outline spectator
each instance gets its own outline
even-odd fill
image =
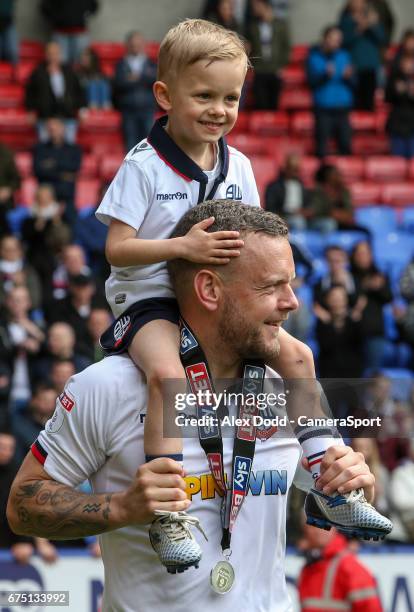
[[[4,302],[5,295],[11,288],[22,285],[26,286],[29,292],[31,304],[33,309],[37,309],[41,307],[42,301],[42,292],[40,279],[35,269],[24,261],[23,248],[21,243],[17,237],[10,235],[6,235],[0,241],[0,303]]]
[[[34,204],[31,210],[31,216],[23,221],[22,228],[22,238],[27,246],[27,258],[37,271],[43,284],[42,291],[44,303],[50,302],[52,287],[52,275],[57,263],[56,259],[58,254],[70,240],[70,230],[68,226],[63,220],[63,207],[56,202],[53,187],[46,185],[42,185],[37,190]]]
[[[41,5],[41,10],[43,15],[49,23],[53,31],[53,39],[60,45],[62,52],[63,62],[72,64],[79,61],[82,51],[89,45],[89,37],[87,27],[87,18],[98,11],[98,0],[60,0],[58,3],[54,0],[42,0]]]
[[[134,31],[129,34],[126,39],[127,54],[117,64],[113,82],[115,105],[122,114],[122,125],[125,147],[129,151],[141,140],[147,136],[153,121],[155,109],[155,101],[152,91],[152,86],[156,78],[156,68],[145,53],[145,39],[141,33]]]
[[[369,231],[364,227],[360,227],[354,223],[354,219],[352,203],[350,191],[346,186],[341,172],[334,165],[328,164],[322,164],[316,173],[315,178],[316,186],[309,198],[309,210],[308,214],[310,218],[309,225],[310,228],[326,233],[338,230],[352,230],[359,231],[370,237]]]
[[[349,111],[353,105],[352,78],[353,72],[349,53],[341,48],[342,40],[342,34],[337,26],[329,26],[324,29],[321,44],[311,49],[307,61],[307,73],[309,84],[313,93],[315,121],[315,135],[316,153],[318,157],[323,158],[327,153],[327,146],[330,138],[335,137],[339,154],[348,156],[351,152],[351,128],[349,120]]]
[[[232,0],[231,5],[231,10],[234,16],[236,23],[236,28],[228,28],[244,34],[246,23],[251,19],[247,19],[249,10],[250,0]],[[222,3],[221,0],[205,0],[204,7],[202,13],[202,18],[205,19],[215,21],[214,17],[219,13],[219,7]]]
[[[55,409],[56,397],[54,388],[49,384],[42,382],[36,385],[33,391],[33,395],[25,409],[15,412],[12,417],[12,426],[19,450],[21,459],[23,459],[40,432],[44,427],[46,423],[52,416]]]
[[[55,359],[52,363],[50,373],[50,381],[55,391],[56,396],[61,394],[68,379],[76,373],[74,362],[70,360],[64,359]]]
[[[383,25],[379,21],[378,14],[367,0],[350,0],[341,16],[339,25],[343,33],[343,39],[344,47],[350,52],[355,72],[356,81],[355,86],[355,108],[363,110],[374,110],[374,96],[378,81],[378,76],[381,65],[381,51],[386,43],[386,36]]]
[[[384,30],[385,38],[384,46],[387,47],[391,44],[392,38],[395,22],[394,16],[389,4],[390,4],[388,0],[370,0],[370,4],[378,15],[379,22],[382,26]]]
[[[76,337],[73,328],[66,322],[61,321],[51,324],[47,331],[47,336],[46,345],[42,353],[37,360],[35,366],[36,378],[44,381],[48,380],[53,364],[57,361],[72,361],[76,372],[80,372],[93,362],[89,359],[76,353],[75,348]]]
[[[65,204],[64,219],[72,226],[75,222],[77,215],[74,202],[77,173],[81,166],[82,152],[79,146],[68,142],[65,137],[65,129],[64,122],[57,118],[50,118],[45,123],[48,138],[46,142],[40,142],[35,146],[33,154],[33,169],[36,177],[40,183],[47,183],[53,186],[57,200]]]
[[[77,126],[77,113],[85,104],[82,87],[76,74],[70,67],[63,64],[61,58],[61,49],[58,43],[52,41],[46,45],[45,54],[45,61],[35,68],[27,82],[25,104],[27,109],[36,113],[38,120],[38,135],[41,142],[46,141],[48,137],[45,120],[51,117],[60,117],[64,123],[67,142],[74,143],[76,138]]]
[[[308,198],[308,192],[301,181],[300,174],[300,158],[298,154],[294,153],[287,154],[282,168],[277,179],[270,183],[266,188],[265,201],[265,208],[283,217],[291,229],[296,230],[301,230],[306,229],[306,222]]]
[[[395,69],[398,69],[399,65],[399,61],[402,56],[410,56],[414,58],[414,28],[409,28],[404,31],[398,48],[391,64],[391,68],[390,73],[392,74]]]
[[[382,364],[387,342],[384,338],[385,332],[383,310],[384,305],[391,302],[393,298],[388,277],[379,271],[374,262],[371,246],[367,241],[361,241],[356,244],[352,250],[350,259],[351,267],[351,272],[354,278],[357,293],[366,296],[366,305],[362,312],[361,327],[365,342],[365,367],[378,369]]]
[[[391,475],[390,490],[393,505],[401,520],[407,539],[410,543],[414,543],[414,453],[412,440],[406,440],[405,452],[401,453],[399,464],[393,471]]]
[[[61,299],[67,296],[69,280],[69,276],[75,276],[81,274],[90,274],[91,270],[87,265],[84,250],[79,245],[73,244],[69,244],[63,248],[59,259],[61,260],[55,269],[53,275],[53,299]]]
[[[349,305],[352,308],[357,304],[359,296],[356,286],[355,280],[348,269],[349,260],[348,255],[344,249],[339,246],[333,245],[327,247],[324,254],[327,262],[328,270],[327,274],[323,275],[319,281],[314,285],[314,298],[315,306],[326,308],[324,297],[326,293],[332,286],[339,285],[345,288],[348,298]]]
[[[12,151],[3,143],[0,142],[0,237],[11,232],[7,216],[9,211],[14,207],[14,195],[16,191],[20,186],[20,176],[17,169]]]
[[[364,455],[365,460],[375,477],[375,496],[373,504],[383,514],[390,516],[391,511],[389,499],[389,474],[387,469],[381,462],[377,441],[373,438],[365,438],[357,437],[352,440],[352,447],[356,452],[360,452]]]
[[[243,33],[239,23],[236,18],[234,10],[234,4],[232,0],[218,0],[215,7],[210,11],[206,17],[210,21],[212,21],[226,28],[227,29],[232,30],[241,34]]]
[[[289,314],[289,317],[283,325],[283,329],[302,342],[307,342],[310,334],[312,323],[312,314],[306,299],[306,286],[304,282],[304,278],[298,271],[295,279],[292,281],[291,286],[298,301],[298,308]]]
[[[5,61],[10,62],[16,65],[19,59],[18,40],[17,32],[14,23],[14,0],[0,0],[0,61]]]
[[[6,298],[6,319],[2,331],[4,338],[8,338],[5,343],[11,376],[10,395],[13,410],[17,409],[26,403],[31,394],[33,358],[39,351],[44,338],[43,332],[30,318],[30,312],[31,306],[29,292],[25,286],[11,288]]]
[[[254,104],[255,109],[274,110],[278,107],[279,96],[282,85],[282,69],[289,63],[290,45],[289,33],[287,23],[275,16],[269,0],[252,0],[252,8],[256,19],[251,22],[247,35],[251,48],[251,58],[254,70],[253,88]]]
[[[394,314],[397,326],[402,340],[408,343],[414,351],[414,258],[405,268],[400,279],[400,289],[401,295],[406,302],[405,306],[394,307]]]
[[[101,360],[104,356],[102,348],[100,344],[100,336],[108,329],[112,322],[112,318],[110,312],[104,308],[94,308],[91,312],[88,321],[88,330],[93,342],[93,362],[95,363]]]
[[[0,549],[10,550],[11,554],[18,563],[28,563],[34,551],[32,538],[17,535],[12,532],[6,518],[6,508],[10,487],[19,468],[19,463],[16,457],[16,441],[13,435],[9,431],[1,430],[0,433]]]
[[[74,351],[92,360],[94,351],[92,339],[88,330],[87,322],[93,307],[99,305],[107,306],[104,298],[95,294],[95,286],[91,275],[85,273],[69,277],[69,292],[67,297],[61,300],[55,300],[51,303],[46,311],[46,317],[49,324],[59,321],[63,321],[71,325],[75,332],[76,340]]]
[[[87,105],[90,109],[109,109],[112,107],[111,98],[111,88],[109,82],[102,72],[100,66],[100,61],[98,56],[94,50],[89,47],[82,52],[77,70],[77,73],[84,91]]]
[[[386,88],[386,101],[392,104],[387,123],[387,131],[390,137],[391,154],[401,156],[410,159],[414,156],[414,55],[400,55],[396,66],[390,75]]]
[[[324,297],[326,308],[325,312],[319,309],[315,311],[317,317],[316,338],[319,345],[319,375],[323,378],[358,378],[362,376],[363,369],[362,348],[362,339],[358,311],[350,312],[347,293],[344,287],[340,285],[333,285],[326,293]]]

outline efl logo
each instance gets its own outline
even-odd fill
[[[242,201],[242,193],[240,187],[236,184],[232,184],[227,187],[226,194],[226,199],[230,199],[238,201]]]
[[[247,490],[249,478],[251,467],[251,459],[239,456],[235,456],[234,473],[234,485],[233,483],[234,491],[241,492],[244,496]]]
[[[220,453],[208,453],[207,457],[209,464],[210,470],[215,481],[219,486],[223,494],[226,492],[226,486],[223,480],[223,473],[221,457]]]
[[[182,355],[186,353],[190,350],[196,348],[198,344],[192,333],[190,331],[185,325],[182,325],[181,330],[181,337],[180,352]]]
[[[59,401],[63,408],[68,412],[70,412],[73,408],[75,404],[74,400],[70,397],[66,391],[63,391],[59,397]]]

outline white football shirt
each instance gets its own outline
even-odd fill
[[[165,116],[155,123],[150,135],[129,152],[113,180],[96,212],[97,219],[108,225],[111,219],[119,220],[135,229],[137,239],[168,239],[179,220],[190,208],[200,202],[213,198],[237,200],[249,205],[260,206],[260,201],[250,161],[240,152],[226,144],[222,138],[219,142],[218,168],[205,173],[177,146],[164,129]],[[154,264],[121,268],[112,266],[110,276],[106,283],[106,296],[115,316],[119,316],[130,306],[140,300],[155,297],[174,297],[165,262]]]
[[[199,612],[227,612],[233,608],[241,612],[286,612],[291,610],[284,574],[286,512],[287,493],[292,482],[301,452],[299,444],[294,437],[284,437],[277,433],[265,442],[257,442],[248,494],[238,516],[233,533],[231,562],[235,570],[236,579],[233,589],[225,596],[215,595],[210,586],[210,571],[222,557],[221,549],[220,498],[215,489],[206,458],[197,438],[184,439],[184,462],[187,472],[187,491],[193,501],[189,512],[199,518],[208,538],[208,542],[195,530],[204,554],[198,570],[191,568],[182,574],[170,575],[160,563],[149,542],[148,526],[134,525],[103,534],[100,539],[105,570],[104,612],[146,612],[153,609],[159,612],[178,612],[195,609]],[[32,452],[43,464],[48,474],[56,480],[70,486],[76,486],[88,478],[95,493],[123,491],[129,487],[138,467],[144,462],[143,437],[147,396],[143,376],[127,355],[108,357],[71,378],[57,402],[56,411],[32,448]],[[230,479],[233,445],[233,438],[223,438],[225,471]]]

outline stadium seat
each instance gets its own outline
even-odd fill
[[[104,156],[101,162],[99,170],[99,174],[102,181],[106,182],[110,182],[113,178],[121,165],[124,158],[124,154],[113,154]]]
[[[89,110],[86,114],[81,117],[80,125],[80,129],[84,131],[95,132],[111,132],[119,130],[121,125],[121,114],[115,110]]]
[[[371,181],[386,182],[404,181],[407,175],[407,162],[403,157],[385,156],[372,156],[367,159],[365,163],[365,175],[367,179]]]
[[[239,150],[243,153],[248,156],[253,155],[264,155],[264,150],[263,137],[261,137],[254,135],[242,133],[235,133],[237,134],[230,133],[227,139],[228,144],[234,147]]]
[[[393,183],[382,185],[382,201],[386,204],[397,207],[408,206],[414,205],[414,182],[409,183],[407,182],[403,182],[399,183]]]
[[[370,206],[356,209],[355,214],[355,219],[357,224],[367,228],[375,235],[383,235],[397,230],[397,217],[394,209],[386,206]]]
[[[94,154],[88,153],[83,153],[82,157],[81,166],[79,173],[79,178],[96,178],[98,175],[98,158]]]
[[[305,134],[313,134],[314,126],[314,114],[310,111],[298,111],[292,115],[290,128],[293,135],[298,136]]]
[[[296,153],[300,155],[312,155],[314,148],[313,137],[287,137],[282,136],[275,138],[276,157],[281,163],[288,153]]]
[[[145,51],[151,61],[155,63],[157,62],[160,44],[158,41],[146,41],[145,47]]]
[[[100,181],[97,179],[87,179],[79,178],[76,183],[75,200],[75,205],[78,210],[83,208],[92,206],[96,206],[99,197],[100,187]]]
[[[389,154],[389,137],[385,134],[377,134],[373,135],[367,134],[354,134],[352,141],[352,149],[353,155],[359,156],[376,155]]]
[[[367,236],[364,232],[352,230],[346,231],[340,231],[332,232],[327,235],[326,242],[326,246],[330,246],[333,245],[342,247],[345,251],[350,252],[355,245],[359,242],[367,240]]]
[[[32,175],[33,166],[32,153],[25,151],[20,152],[16,153],[15,158],[15,162],[19,173],[22,179],[26,178]]]
[[[403,368],[381,368],[381,373],[388,377],[391,382],[391,396],[395,399],[406,403],[409,400],[411,391],[413,387],[414,380],[413,371]]]
[[[359,181],[363,178],[364,170],[364,159],[354,156],[329,156],[326,160],[327,163],[335,165],[341,173],[346,183],[349,183],[355,181]]]
[[[15,74],[15,79],[18,84],[23,85],[27,82],[32,73],[38,64],[38,62],[28,61],[24,61],[16,65]]]
[[[107,78],[111,79],[115,76],[116,63],[115,63],[111,61],[101,61],[100,63],[100,67],[102,72]]]
[[[349,188],[351,192],[352,200],[354,207],[363,206],[368,206],[373,204],[377,204],[381,202],[381,186],[376,183],[372,182],[355,182],[349,184]]]
[[[358,132],[376,132],[377,126],[376,117],[375,113],[366,111],[352,111],[350,114],[350,121],[353,131]]]
[[[126,50],[124,44],[120,42],[106,41],[96,41],[91,44],[91,48],[95,51],[101,61],[107,61],[116,62],[120,60],[124,55]]]
[[[282,71],[282,80],[284,88],[289,89],[306,86],[306,74],[303,66],[299,65],[287,65]]]
[[[19,48],[19,55],[20,61],[25,61],[27,60],[36,63],[41,62],[44,58],[44,46],[42,42],[31,40],[21,40]]]
[[[326,244],[325,236],[321,232],[310,230],[300,231],[296,231],[292,230],[289,234],[291,240],[298,246],[311,254],[314,258],[318,258],[323,256]]]
[[[414,250],[414,242],[411,236],[403,232],[391,232],[387,234],[374,235],[373,244],[374,259],[380,268],[382,270],[389,274],[391,282],[395,288],[402,271],[411,260]]]
[[[250,117],[250,113],[249,113],[245,111],[241,111],[238,113],[238,117],[236,123],[233,128],[231,132],[232,134],[239,133],[245,133],[249,131]]]
[[[309,89],[305,88],[296,88],[298,89],[286,90],[282,91],[280,98],[279,106],[281,110],[288,110],[292,111],[299,110],[310,110],[313,105],[313,101],[311,93]]]
[[[9,84],[0,84],[0,109],[17,108],[22,108],[24,99],[24,89],[21,85],[17,84]]]
[[[0,112],[0,139],[7,145],[16,150],[26,150],[31,148],[36,141],[36,136],[32,116],[23,109],[5,109]]]
[[[1,61],[0,64],[0,82],[1,84],[5,83],[9,83],[12,82],[13,78],[13,65],[10,63]]]
[[[401,229],[411,232],[414,232],[414,206],[410,207],[410,206],[401,210]]]
[[[306,59],[308,55],[309,51],[309,46],[307,45],[296,45],[292,48],[290,56],[290,64],[302,64]]]
[[[77,138],[78,144],[88,151],[95,151],[100,146],[104,150],[113,152],[123,150],[123,143],[120,129],[121,121],[121,116],[119,112],[114,110],[94,110],[87,113],[81,120]]]
[[[250,116],[250,130],[253,134],[260,135],[280,135],[287,134],[289,125],[289,118],[286,112],[282,111],[253,111]]]
[[[275,178],[277,171],[277,167],[274,160],[270,157],[262,156],[251,156],[250,161],[251,161],[253,170],[257,185],[261,203],[264,207],[264,196],[267,185]]]
[[[381,107],[376,110],[375,115],[376,125],[376,129],[378,133],[385,133],[386,124],[388,119],[389,114],[389,110],[383,105]]]
[[[35,195],[38,185],[38,181],[32,176],[23,179],[20,189],[16,194],[15,199],[16,204],[22,206],[29,207],[33,205]]]
[[[17,205],[7,212],[7,220],[10,227],[11,232],[15,235],[20,236],[21,228],[24,220],[30,216],[30,210],[26,207]]]
[[[316,172],[320,166],[320,159],[316,157],[310,156],[304,156],[301,160],[301,177],[306,187],[312,187],[314,184],[314,178]]]

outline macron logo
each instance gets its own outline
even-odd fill
[[[167,194],[159,193],[156,197],[157,201],[180,200],[185,199],[187,201],[188,197],[186,193],[178,192],[175,193],[165,193]]]

